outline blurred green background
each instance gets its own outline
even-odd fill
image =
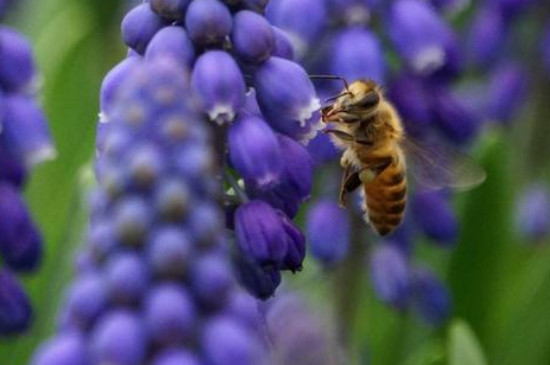
[[[454,320],[445,328],[432,330],[410,315],[395,313],[374,298],[366,274],[356,278],[357,292],[350,321],[353,329],[352,343],[358,361],[375,365],[417,365],[550,364],[550,251],[545,243],[535,246],[520,242],[513,225],[514,201],[524,179],[522,167],[527,156],[521,153],[530,142],[529,136],[537,132],[539,113],[532,110],[538,105],[536,99],[527,106],[522,123],[511,129],[490,132],[477,146],[476,155],[488,172],[488,179],[482,187],[457,197],[456,205],[462,218],[463,227],[459,244],[451,251],[442,251],[422,244],[418,259],[426,260],[441,273],[451,288],[454,301]],[[26,364],[35,347],[54,331],[57,307],[70,274],[73,253],[80,243],[81,229],[85,222],[82,192],[84,166],[92,159],[99,90],[103,75],[125,54],[119,35],[119,23],[127,2],[111,0],[38,0],[26,2],[7,20],[31,39],[44,81],[42,96],[58,152],[58,159],[40,167],[33,175],[27,190],[27,198],[36,219],[43,230],[46,242],[45,262],[38,274],[24,280],[36,309],[36,322],[31,332],[16,339],[2,339],[0,346],[0,364],[13,365]],[[315,280],[316,286],[304,285],[320,274],[310,261],[308,267],[302,275],[294,280],[297,288],[310,288],[311,297],[321,302],[331,297],[328,292],[334,288],[328,280]],[[550,139],[550,132],[541,137]]]

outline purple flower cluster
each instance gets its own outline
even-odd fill
[[[301,203],[309,197],[311,189],[313,165],[310,155],[303,145],[316,134],[320,121],[319,100],[306,72],[296,63],[292,61],[293,53],[289,38],[279,29],[272,26],[262,14],[268,1],[247,0],[242,1],[201,0],[185,1],[150,0],[129,11],[122,23],[122,34],[125,42],[131,49],[128,58],[120,63],[105,79],[102,92],[102,120],[108,120],[110,105],[116,89],[132,64],[143,58],[149,60],[168,55],[190,71],[191,88],[198,101],[200,110],[207,116],[215,130],[218,157],[224,166],[226,187],[227,226],[236,232],[236,260],[241,268],[241,280],[250,291],[262,298],[269,297],[280,283],[280,270],[300,270],[305,253],[305,238],[292,221]]]
[[[0,25],[0,248],[0,260],[2,264],[0,271],[0,336],[19,333],[28,328],[32,320],[32,308],[23,288],[16,278],[15,273],[28,273],[34,271],[40,263],[42,255],[42,237],[29,212],[22,196],[22,192],[29,172],[37,164],[52,157],[55,153],[50,138],[45,117],[32,92],[37,77],[31,47],[26,38],[12,28]],[[9,4],[5,1],[0,1],[0,19]]]
[[[119,85],[117,95],[110,102],[107,122],[103,126],[95,167],[99,186],[91,195],[91,220],[86,245],[77,262],[77,276],[68,290],[60,314],[58,334],[39,349],[33,358],[33,365],[88,364],[162,365],[175,364],[250,364],[262,364],[267,355],[256,300],[236,286],[224,234],[224,215],[219,202],[221,187],[217,178],[217,163],[210,128],[194,108],[192,95],[184,69],[171,58],[158,58],[152,61],[136,60],[127,70],[127,80]]]

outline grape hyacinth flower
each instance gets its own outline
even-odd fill
[[[128,12],[122,23],[123,40],[130,49],[129,55],[106,76],[101,91],[101,122],[98,128],[98,152],[105,148],[105,126],[112,118],[112,100],[134,64],[143,58],[150,62],[168,56],[188,70],[193,97],[201,112],[210,120],[215,132],[218,161],[224,164],[223,178],[227,184],[225,201],[228,228],[237,227],[237,253],[248,257],[235,260],[244,265],[239,272],[256,273],[263,277],[242,278],[243,283],[264,283],[279,284],[281,270],[298,271],[305,255],[305,241],[303,235],[291,220],[297,213],[300,206],[310,195],[312,182],[313,162],[304,145],[315,136],[320,126],[320,103],[308,75],[303,68],[292,60],[291,36],[275,26],[263,16],[267,1],[180,0],[176,1],[152,0],[138,5]],[[250,205],[262,205],[270,214],[266,216],[241,214]],[[261,230],[279,233],[267,240],[254,241]],[[115,172],[109,172],[115,188],[122,177]],[[259,296],[264,298],[266,290],[258,290]],[[182,157],[182,165],[189,161]],[[249,289],[255,285],[244,285]]]
[[[0,274],[0,336],[13,335],[23,332],[30,326],[33,316],[31,304],[15,274],[25,274],[33,272],[39,266],[42,256],[42,237],[24,201],[22,194],[28,175],[34,166],[53,157],[55,153],[50,137],[45,117],[33,94],[33,86],[37,77],[34,60],[29,42],[14,29],[0,25],[0,217],[0,259],[3,265]],[[10,2],[1,2],[0,7],[0,17],[7,8]]]
[[[216,180],[217,162],[208,125],[195,110],[184,69],[172,58],[160,58],[153,61],[141,60],[129,69],[126,81],[120,84],[118,95],[113,100],[108,121],[104,127],[104,144],[96,159],[97,189],[91,197],[91,220],[87,244],[82,253],[88,264],[77,266],[77,277],[68,291],[60,313],[58,334],[39,349],[33,358],[32,365],[67,364],[204,364],[262,364],[267,355],[259,321],[250,321],[251,313],[241,313],[235,310],[234,300],[254,300],[235,285],[228,248],[225,242],[222,211],[218,202],[221,188]]]
[[[550,193],[545,185],[538,183],[532,183],[521,194],[518,201],[516,211],[516,225],[522,236],[533,242],[540,242],[550,234]]]

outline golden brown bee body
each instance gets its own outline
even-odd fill
[[[406,167],[404,155],[400,145],[404,133],[400,118],[391,104],[385,100],[379,87],[372,81],[360,80],[351,84],[333,105],[323,110],[323,119],[325,123],[334,123],[334,129],[330,130],[333,142],[344,150],[341,160],[341,165],[345,170],[340,195],[340,203],[344,207],[346,195],[361,185],[365,196],[365,218],[380,235],[384,236],[395,230],[403,219],[406,203],[407,192]]]
[[[347,86],[344,91],[334,99],[335,103],[322,109],[322,121],[332,126],[325,132],[330,133],[333,143],[344,150],[340,163],[344,169],[340,193],[340,206],[345,206],[347,194],[362,186],[365,198],[365,218],[381,236],[387,235],[395,230],[403,220],[407,197],[407,165],[405,157],[413,164],[413,175],[425,188],[451,188],[465,190],[481,184],[486,178],[485,171],[465,155],[443,146],[426,148],[406,138],[400,116],[390,102],[386,100],[380,87],[371,80],[358,80]]]

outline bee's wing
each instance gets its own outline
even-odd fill
[[[405,138],[400,144],[405,153],[408,169],[411,175],[423,188],[434,189],[450,188],[456,190],[467,190],[475,187],[483,183],[486,178],[486,173],[482,167],[469,157],[448,146],[420,143],[409,138]]]

